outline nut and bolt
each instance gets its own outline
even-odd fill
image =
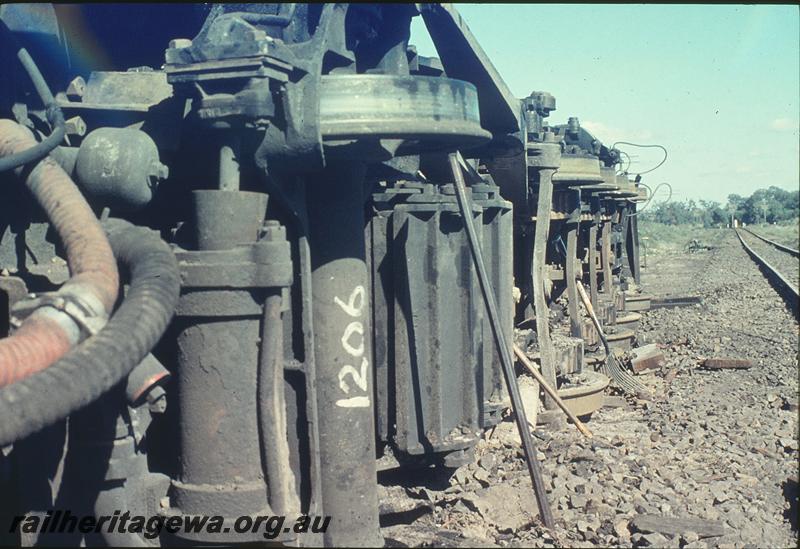
[[[161,386],[157,385],[147,393],[146,399],[148,403],[148,407],[151,413],[165,413],[167,405],[166,392]]]
[[[86,89],[86,82],[80,75],[71,81],[66,90],[66,94],[67,98],[71,101],[81,101]]]
[[[168,47],[171,49],[177,49],[191,47],[192,45],[192,40],[183,38],[178,38],[170,41]]]
[[[83,119],[79,116],[75,116],[65,121],[65,131],[67,135],[71,136],[75,135],[81,137],[85,135],[87,130],[87,126]]]
[[[154,181],[151,182],[155,185],[158,181],[163,180],[168,178],[169,174],[169,168],[165,165],[160,162],[156,161],[151,164],[149,175]]]
[[[270,241],[281,241],[286,239],[286,229],[276,220],[265,220],[261,228],[261,240]]]

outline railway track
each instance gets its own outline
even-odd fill
[[[746,228],[742,228],[742,230],[771,245],[779,250],[787,253],[795,257],[800,257],[800,251],[781,244],[772,240],[766,238]]]
[[[798,290],[798,278],[800,278],[800,267],[797,262],[798,251],[765,238],[747,229],[735,229],[736,235],[747,253],[756,263],[776,290],[781,294],[794,314],[798,317],[798,301],[800,297]],[[757,251],[751,240],[750,244],[742,235],[743,231],[772,247],[761,246]]]

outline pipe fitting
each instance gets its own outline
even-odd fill
[[[69,338],[72,345],[76,345],[88,337],[97,333],[107,322],[109,315],[91,287],[84,284],[68,284],[58,291],[39,294],[30,294],[28,298],[15,303],[11,310],[11,326],[18,329],[27,318],[34,314],[45,314],[60,324]]]

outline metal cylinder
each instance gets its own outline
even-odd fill
[[[471,186],[473,203],[483,208],[481,219],[481,244],[484,255],[493,259],[487,263],[487,270],[495,293],[500,315],[503,321],[505,333],[512,334],[514,329],[513,272],[513,231],[512,204],[501,199],[499,187],[489,184],[476,184]],[[483,349],[482,374],[477,377],[481,381],[484,400],[482,424],[484,428],[498,424],[502,419],[502,414],[507,396],[504,385],[502,365],[498,354],[492,343],[491,325],[488,318],[484,317],[482,335]],[[509,353],[513,354],[513,349],[509,348]]]
[[[261,313],[260,304],[253,301],[250,314],[232,311],[202,318],[192,317],[178,336],[179,361],[178,386],[181,420],[181,467],[180,482],[176,482],[176,504],[185,514],[215,514],[222,508],[231,516],[254,514],[267,508],[266,492],[259,449],[258,411],[256,397],[258,362],[258,344]],[[249,292],[205,292],[207,299],[233,299],[246,296],[223,295]],[[219,487],[210,493],[204,493],[210,486]]]
[[[279,289],[273,289],[265,298],[261,337],[261,349],[258,379],[259,420],[261,435],[261,450],[268,480],[271,506],[275,513],[283,515],[298,514],[300,510],[300,502],[297,495],[295,475],[290,466],[290,453],[286,436],[287,428],[284,388],[283,353],[283,342],[282,297]]]
[[[263,221],[266,195],[236,191],[197,191],[195,215],[205,223],[197,236],[200,250],[178,252],[183,290],[176,318],[178,359],[177,380],[180,409],[180,459],[179,478],[174,480],[170,513],[214,515],[222,511],[228,527],[238,516],[273,513],[267,497],[269,492],[261,456],[259,418],[263,413],[258,400],[260,354],[266,294],[280,295],[277,289],[291,282],[291,269],[284,265],[288,259],[288,244],[267,239],[256,242],[257,228]],[[182,532],[179,536],[195,541],[219,542],[226,538],[215,534]],[[237,534],[236,541],[256,541],[259,533]],[[220,215],[227,210],[235,214],[227,217]]]
[[[323,511],[333,518],[324,538],[326,546],[378,546],[384,544],[379,532],[374,430],[369,283],[366,264],[364,229],[363,165],[340,163],[331,165],[311,179],[307,190],[311,253],[314,339],[320,435],[320,453]]]
[[[268,198],[266,194],[253,192],[213,190],[197,190],[192,192],[193,207],[195,214],[194,220],[196,245],[199,250],[222,250],[231,248],[237,245],[255,241],[264,219]]]
[[[637,285],[641,284],[640,263],[639,255],[640,251],[638,221],[638,217],[636,214],[637,207],[634,202],[629,208],[630,213],[628,219],[628,240],[627,244],[628,248],[627,252],[630,266],[634,280]]]
[[[220,190],[229,191],[238,191],[240,184],[240,160],[241,150],[240,139],[238,135],[232,133],[225,135],[222,139],[222,143],[220,149],[219,168],[219,178],[218,185]]]
[[[561,163],[560,147],[551,131],[545,131],[541,142],[529,144],[529,149],[532,153],[528,161],[532,167],[538,168],[533,172],[537,177],[537,193],[536,220],[530,269],[532,298],[535,312],[537,337],[539,345],[541,370],[545,379],[552,387],[556,387],[556,356],[550,333],[549,320],[549,307],[545,290],[548,273],[548,266],[546,260],[546,253],[550,230],[551,215],[553,206],[553,177]],[[544,401],[545,408],[549,410],[555,409],[558,404],[547,394]]]
[[[588,233],[588,254],[590,291],[591,301],[594,307],[599,307],[598,292],[597,261],[597,231],[600,220],[599,206],[597,198],[592,196],[591,200],[593,212],[592,221]]]
[[[145,132],[136,129],[103,127],[93,131],[85,137],[77,154],[75,168],[77,180],[82,189],[98,204],[122,211],[137,211],[148,205],[152,199],[159,180],[164,179],[168,173],[167,168],[160,163],[157,146]]]

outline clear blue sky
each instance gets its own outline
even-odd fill
[[[515,95],[521,98],[538,89],[555,95],[558,109],[550,115],[550,124],[560,124],[570,116],[578,116],[582,124],[608,145],[617,140],[664,144],[670,155],[664,166],[642,178],[652,185],[665,180],[672,185],[676,198],[712,199],[725,203],[728,193],[748,195],[756,189],[774,185],[790,190],[798,189],[800,150],[798,128],[800,88],[800,12],[797,6],[456,4],[459,12]],[[656,164],[661,157],[659,150],[621,147],[635,157],[630,171],[642,171]],[[420,16],[413,19],[412,40],[422,55],[437,55]]]

